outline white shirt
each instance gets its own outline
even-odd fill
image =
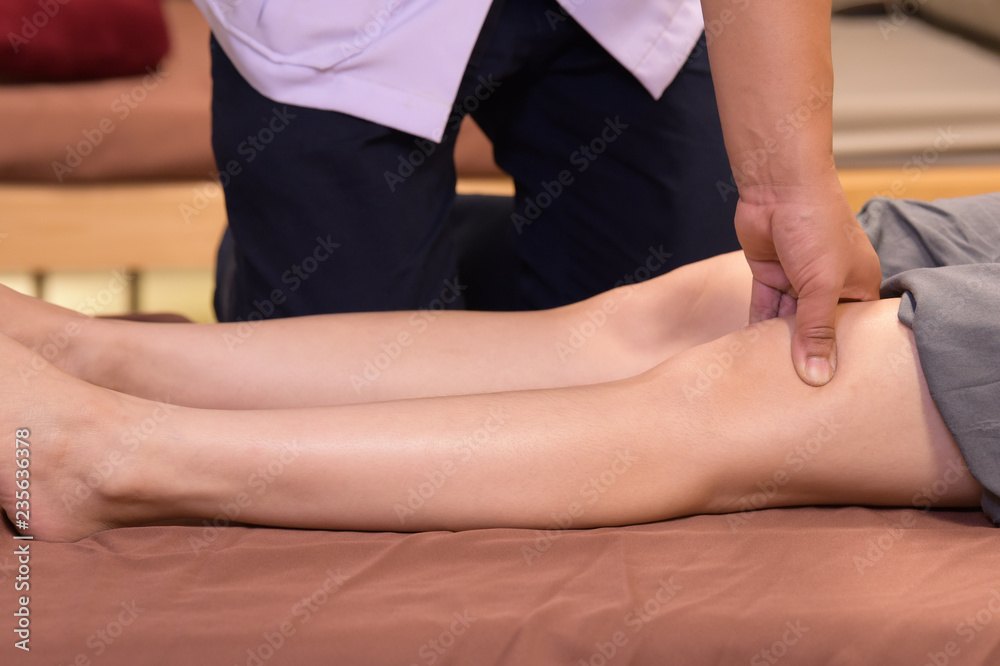
[[[208,20],[219,43],[244,78],[260,93],[278,102],[345,113],[436,141],[441,140],[466,66],[492,0],[195,0]],[[704,28],[700,0],[558,0],[566,11],[657,98],[678,73]]]

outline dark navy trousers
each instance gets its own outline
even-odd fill
[[[230,321],[336,312],[432,308],[539,309],[574,302],[623,283],[643,280],[684,264],[738,248],[733,222],[736,198],[728,186],[731,180],[703,37],[663,96],[657,101],[552,0],[507,0],[494,3],[466,70],[443,141],[436,143],[345,114],[276,103],[250,88],[213,39],[213,147],[224,188],[230,228],[220,250],[216,306],[221,321]],[[494,143],[496,161],[516,182],[515,198],[456,198],[453,153],[458,124],[470,113]]]

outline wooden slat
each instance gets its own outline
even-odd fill
[[[79,186],[0,185],[0,270],[42,272],[57,270],[88,270],[114,267],[135,270],[147,268],[204,268],[214,265],[216,247],[226,222],[223,197],[219,186],[207,181],[163,184],[134,184]]]
[[[214,264],[217,244],[226,223],[224,201],[218,184],[201,182],[75,186],[24,185],[0,184],[0,271],[41,273],[57,270],[86,270],[120,268],[136,271],[159,268],[211,268]],[[920,171],[896,169],[846,169],[839,173],[852,206],[856,210],[871,197],[885,194],[918,199],[963,196],[1000,190],[1000,164],[970,167],[935,167]],[[503,195],[513,194],[513,182],[508,178],[460,179],[458,192]]]
[[[990,192],[1000,191],[1000,164],[964,167],[938,167],[923,169],[876,168],[860,169],[844,169],[838,172],[852,208],[857,211],[868,200],[877,196],[887,196],[925,200],[941,198],[970,196]],[[459,181],[457,192],[465,194],[513,195],[514,191],[513,181],[508,178],[464,179]]]
[[[514,181],[507,176],[494,178],[464,178],[459,180],[456,186],[456,192],[460,194],[508,195],[511,196],[514,194]]]
[[[867,200],[877,196],[929,200],[941,198],[970,196],[984,193],[1000,191],[1000,164],[963,167],[934,167],[923,170],[914,168],[906,170],[897,168],[847,169],[839,171],[840,179],[853,210],[858,211]]]

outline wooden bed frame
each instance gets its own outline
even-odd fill
[[[65,186],[3,184],[0,188],[0,271],[42,274],[54,271],[124,268],[136,272],[154,269],[210,268],[214,265],[216,248],[227,220],[221,189],[211,182],[191,182],[172,183],[116,184]],[[927,200],[971,195],[1000,190],[1000,165],[932,168],[918,175],[904,177],[900,169],[853,169],[840,172],[850,203],[856,211],[872,196],[894,192],[899,196]],[[507,178],[461,179],[457,188],[460,193],[513,194],[513,183]]]

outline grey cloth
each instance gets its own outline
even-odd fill
[[[920,361],[932,399],[956,441],[972,475],[983,485],[982,507],[996,525],[1000,525],[1000,262],[1000,194],[926,202],[873,198],[858,216],[881,259],[883,272],[882,297],[902,297],[898,318],[913,330]]]

